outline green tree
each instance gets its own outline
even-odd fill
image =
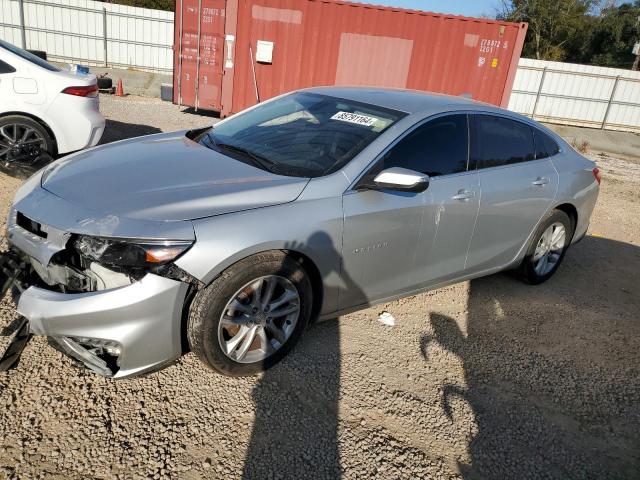
[[[523,56],[547,60],[563,61],[572,56],[572,45],[575,45],[577,39],[585,36],[589,21],[589,13],[600,4],[597,0],[504,0],[498,14],[498,18],[515,22],[527,22],[529,26],[523,52]]]
[[[170,11],[174,11],[175,7],[175,0],[99,0],[108,3],[112,3],[131,6],[138,7],[154,9]]]
[[[623,68],[631,68],[636,57],[632,53],[632,48],[635,42],[640,41],[640,24],[638,20],[640,16],[640,1],[636,0],[634,4],[626,3],[619,6],[610,6],[602,10],[593,25],[582,48],[581,55],[582,60],[594,65]]]

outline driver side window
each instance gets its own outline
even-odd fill
[[[466,171],[468,167],[469,136],[468,131],[468,119],[466,114],[457,114],[444,116],[428,122],[417,128],[398,143],[383,158],[382,170],[393,167],[401,167],[420,172],[432,177],[457,173]]]

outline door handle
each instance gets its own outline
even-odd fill
[[[549,181],[550,181],[548,177],[537,177],[537,179],[532,182],[532,185],[539,186],[543,186],[549,183]]]
[[[475,192],[473,191],[469,191],[464,189],[460,189],[457,194],[451,197],[454,200],[464,201],[468,201],[470,199],[475,197]]]

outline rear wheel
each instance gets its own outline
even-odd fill
[[[223,374],[233,376],[251,375],[269,368],[282,359],[299,339],[310,318],[313,298],[310,280],[300,264],[279,250],[252,256],[232,266],[206,288],[197,293],[191,305],[187,330],[189,344],[194,353],[208,366]]]
[[[524,281],[531,284],[539,284],[549,279],[560,266],[573,235],[573,223],[567,214],[559,210],[553,210],[541,221],[524,260],[517,271],[518,276]]]
[[[19,115],[12,115],[0,118],[0,164],[7,173],[15,173],[19,176],[29,175],[42,167],[51,160],[55,153],[55,145],[53,139],[47,130],[39,123],[31,118]]]

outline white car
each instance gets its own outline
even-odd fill
[[[106,119],[100,114],[97,83],[95,75],[80,75],[65,71],[26,51],[0,39],[0,169],[8,173],[23,176],[33,172],[55,157],[96,145],[102,136]]]

